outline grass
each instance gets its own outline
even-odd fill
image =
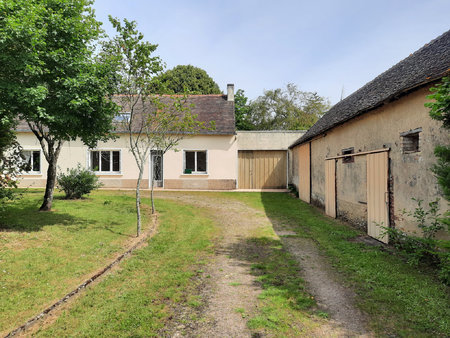
[[[122,252],[125,244],[135,236],[135,219],[134,198],[127,193],[97,192],[82,200],[63,200],[61,194],[56,193],[52,212],[38,212],[43,195],[43,190],[30,190],[24,193],[23,198],[14,202],[0,216],[0,333],[5,333],[19,325],[48,306],[71,290],[96,270],[106,265],[118,252]]]
[[[201,300],[195,293],[195,276],[201,273],[199,267],[207,262],[212,250],[212,238],[215,234],[214,224],[205,216],[201,209],[166,201],[157,201],[160,225],[157,235],[150,240],[147,246],[137,251],[128,259],[121,263],[120,268],[94,287],[89,289],[76,300],[69,309],[65,310],[53,324],[40,330],[36,334],[43,337],[66,336],[95,336],[108,337],[131,336],[135,337],[148,336],[156,336],[172,315],[171,309],[175,303],[195,308],[201,305]]]
[[[296,336],[308,333],[321,324],[320,318],[314,314],[315,302],[313,298],[306,290],[304,280],[299,277],[299,268],[297,263],[283,247],[281,241],[275,238],[261,237],[248,239],[249,251],[248,258],[252,263],[252,273],[257,276],[257,280],[262,288],[259,298],[258,314],[249,319],[248,326],[252,330],[264,329],[282,336]]]
[[[436,277],[407,264],[400,257],[377,248],[349,241],[362,233],[339,221],[324,216],[319,210],[287,194],[267,193],[231,194],[227,197],[240,200],[251,206],[264,211],[271,220],[291,224],[295,229],[299,236],[312,238],[329,258],[332,263],[345,278],[348,284],[354,287],[358,295],[358,304],[369,316],[371,328],[379,335],[420,336],[450,336],[450,315],[449,288],[442,284]],[[251,325],[263,325],[265,321],[259,317],[250,322]],[[274,326],[279,326],[279,322],[276,318],[272,321]],[[272,243],[275,248],[279,245],[276,241]],[[269,255],[271,261],[275,256]]]

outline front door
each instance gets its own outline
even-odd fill
[[[163,185],[163,155],[158,151],[152,151],[151,154],[151,163],[152,169],[151,173],[154,180],[154,186],[157,187],[162,187]]]

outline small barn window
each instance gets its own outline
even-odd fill
[[[420,128],[412,130],[402,133],[400,135],[402,138],[402,152],[405,154],[419,152],[420,150],[420,132],[423,130]]]
[[[350,148],[342,149],[342,155],[353,154],[354,152],[354,148],[352,147]],[[353,163],[354,161],[354,156],[345,156],[347,157],[343,157],[343,163]]]

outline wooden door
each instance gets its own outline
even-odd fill
[[[240,189],[253,189],[253,151],[238,151],[238,162],[239,167],[238,178],[238,185]]]
[[[336,167],[335,160],[334,159],[330,160],[326,160],[325,163],[325,212],[328,216],[336,218]]]
[[[305,202],[310,203],[310,143],[299,146],[298,152],[299,184],[299,198]]]
[[[287,151],[238,151],[239,165],[238,183],[239,189],[269,189],[286,188],[287,182]]]
[[[382,235],[384,231],[383,227],[389,227],[389,211],[388,174],[388,152],[380,152],[382,153],[367,154],[367,209],[368,219],[367,221],[368,235],[386,243],[388,242],[388,238],[386,234]]]

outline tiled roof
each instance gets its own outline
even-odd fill
[[[325,132],[356,117],[376,108],[383,104],[394,100],[403,94],[408,92],[416,88],[439,79],[450,72],[450,31],[448,31],[430,42],[417,51],[398,63],[346,98],[335,105],[320,119],[300,138],[290,146],[291,148],[297,145],[304,143]]]
[[[188,96],[185,105],[186,107],[193,105],[191,109],[191,113],[197,115],[197,120],[205,122],[208,126],[210,122],[214,121],[215,125],[215,130],[200,130],[197,134],[226,135],[232,135],[236,132],[235,128],[234,101],[227,101],[227,96],[219,94],[220,95],[192,95]],[[16,129],[18,131],[31,131],[25,121],[20,121]],[[168,96],[161,96],[161,101],[164,103],[169,103],[170,97]],[[116,100],[118,104],[120,100],[120,96],[119,95]],[[127,107],[123,107],[122,111],[127,111]],[[120,126],[116,132],[121,132]]]

